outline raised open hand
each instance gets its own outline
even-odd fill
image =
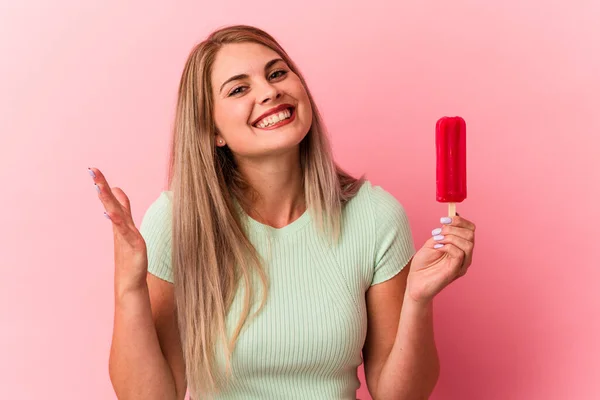
[[[111,188],[100,170],[93,168],[88,168],[94,182],[99,198],[105,209],[105,216],[112,221],[114,241],[115,281],[115,295],[121,295],[133,290],[138,290],[146,285],[146,277],[148,265],[146,243],[133,221],[131,214],[131,208],[129,200],[125,193],[119,188]]]

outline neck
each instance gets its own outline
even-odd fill
[[[237,160],[238,168],[252,188],[254,193],[247,193],[247,199],[252,206],[251,210],[245,210],[250,217],[264,224],[279,228],[287,225],[301,216],[306,209],[304,194],[303,179],[298,152],[293,156],[289,155],[276,159],[256,161],[252,160]]]

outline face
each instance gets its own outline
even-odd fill
[[[214,117],[217,130],[216,145],[221,147],[227,145],[236,157],[253,158],[285,154],[295,150],[310,128],[312,120],[312,111],[306,91],[299,78],[287,65],[276,52],[265,46],[253,43],[237,43],[224,45],[218,52],[214,62],[211,79],[213,90]]]

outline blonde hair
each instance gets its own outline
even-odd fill
[[[342,206],[357,193],[363,180],[351,177],[335,164],[322,120],[304,79],[293,62],[273,37],[258,28],[242,25],[221,28],[193,48],[186,62],[180,81],[173,134],[168,179],[169,188],[173,193],[173,215],[172,262],[176,310],[185,364],[188,387],[192,396],[206,396],[222,388],[217,372],[216,347],[218,340],[223,344],[229,373],[231,355],[242,328],[247,319],[256,293],[251,284],[252,273],[258,274],[263,287],[261,303],[256,313],[260,312],[267,299],[268,280],[257,253],[244,231],[235,201],[245,207],[249,207],[243,194],[250,187],[236,168],[232,153],[227,147],[214,146],[215,131],[211,79],[211,70],[219,49],[226,44],[248,42],[261,44],[277,52],[299,78],[306,89],[313,113],[312,125],[299,147],[306,205],[315,217],[322,233],[335,241],[340,235]],[[227,338],[226,317],[241,278],[245,287],[243,312],[231,338]]]

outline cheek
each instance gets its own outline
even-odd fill
[[[308,95],[304,89],[302,91],[302,102],[304,106],[303,109],[303,115],[304,113],[303,119],[308,123],[312,122],[312,110],[310,102]]]
[[[232,102],[229,104],[222,104],[216,107],[214,113],[215,123],[220,132],[225,136],[230,135],[240,128],[241,125],[247,125],[250,114],[249,107],[243,102]]]
[[[288,87],[284,89],[288,94],[299,102],[302,106],[301,112],[298,113],[297,117],[299,117],[302,122],[312,121],[312,111],[308,95],[301,82],[297,77]]]

